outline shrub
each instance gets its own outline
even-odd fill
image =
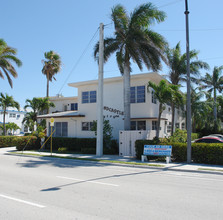
[[[28,136],[23,136],[19,137],[15,136],[0,136],[0,147],[7,147],[16,146],[17,150],[22,150],[26,145],[26,149],[37,149],[39,146],[39,139],[36,138],[38,137]]]
[[[199,143],[193,143],[192,146],[192,160],[194,163],[198,163],[213,164],[223,165],[223,144],[219,144]],[[187,159],[187,144],[185,143],[169,143],[167,144],[172,146],[172,161],[177,162],[185,162]],[[144,145],[154,145],[154,143],[150,140],[137,140],[135,143],[136,153],[137,159],[141,159],[141,155],[143,154]],[[149,155],[149,159],[153,159],[158,157],[150,157]]]
[[[59,148],[58,149],[59,154],[60,153],[64,153],[68,151],[67,148],[63,147]]]
[[[61,148],[66,148],[68,152],[72,152],[86,154],[95,154],[96,152],[96,138],[78,138],[58,137],[53,137],[52,139],[53,146],[53,150],[58,151],[60,147]],[[118,144],[116,140],[111,140],[109,147],[104,144],[104,154],[118,154]],[[47,143],[46,148],[49,149],[50,149],[50,139]]]

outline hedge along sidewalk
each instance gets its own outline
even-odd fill
[[[76,160],[101,162],[104,163],[108,163],[120,165],[124,165],[142,167],[154,168],[173,171],[199,172],[208,173],[215,173],[222,174],[223,176],[223,166],[217,165],[197,164],[175,163],[171,163],[167,164],[163,162],[156,162],[154,165],[154,162],[142,162],[139,160],[134,159],[125,157],[121,157],[116,155],[105,155],[102,157],[98,157],[94,155],[67,154],[63,154],[53,153],[53,158],[72,159]],[[45,152],[25,151],[22,153],[20,151],[16,151],[12,153],[14,154],[31,156],[50,157],[51,157],[50,153],[49,152]]]

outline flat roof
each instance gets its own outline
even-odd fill
[[[69,117],[67,118],[74,117],[85,117],[85,115],[81,114],[76,111],[67,111],[63,112],[57,112],[48,114],[42,115],[37,116],[37,118],[41,119],[48,118],[65,118]]]
[[[152,73],[136,74],[131,75],[131,80],[134,79],[145,79],[150,80],[156,83],[160,83],[158,82],[162,80],[162,79],[166,80],[163,76],[156,72],[150,72]],[[88,80],[90,81],[85,81],[73,83],[68,83],[68,86],[75,87],[77,88],[81,86],[88,85],[98,84],[98,80]],[[104,78],[104,83],[108,83],[122,81],[123,79],[123,77],[121,76],[117,76],[119,77]]]

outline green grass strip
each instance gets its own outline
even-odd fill
[[[130,162],[120,161],[112,160],[98,159],[88,158],[72,157],[66,156],[44,155],[29,153],[9,152],[12,154],[25,155],[23,156],[27,155],[30,156],[47,157],[59,158],[66,159],[71,159],[76,160],[91,161],[102,162],[118,164],[136,165],[144,166],[159,167],[165,167],[165,166],[157,164],[148,164],[144,163]]]
[[[223,170],[219,169],[215,169],[207,168],[198,168],[198,170],[210,171],[214,171],[223,172]]]

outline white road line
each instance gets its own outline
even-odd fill
[[[0,194],[0,197],[12,200],[22,203],[23,203],[33,206],[40,208],[45,208],[45,206],[34,203],[19,199],[4,195]]]
[[[107,183],[99,182],[97,181],[85,180],[73,178],[60,176],[57,176],[57,178],[65,179],[77,181],[86,182],[98,184],[106,185],[111,186],[118,187],[119,185]]]

